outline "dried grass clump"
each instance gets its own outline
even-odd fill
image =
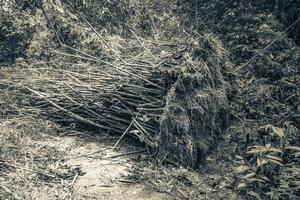
[[[72,172],[67,168],[63,164],[64,153],[46,144],[49,134],[53,134],[57,131],[53,123],[40,119],[32,117],[20,117],[22,116],[7,120],[1,119],[0,122],[0,172],[1,176],[0,191],[0,199],[36,199],[40,198],[45,199],[71,199],[72,186],[68,184],[67,174],[73,176]]]
[[[226,112],[228,105],[226,91],[229,86],[225,80],[223,67],[226,60],[226,53],[217,39],[209,35],[205,35],[197,38],[198,41],[194,42],[184,56],[183,61],[177,70],[176,81],[172,86],[166,97],[166,103],[160,124],[160,137],[159,139],[162,151],[166,151],[174,158],[180,162],[189,166],[196,167],[205,160],[205,156],[216,139],[226,124]]]

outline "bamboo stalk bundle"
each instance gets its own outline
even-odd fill
[[[126,55],[112,59],[114,55],[109,55],[106,60],[73,48],[66,48],[68,52],[55,51],[61,58],[73,64],[66,67],[63,63],[49,64],[45,63],[43,68],[26,68],[21,70],[12,77],[6,77],[14,86],[26,91],[25,97],[30,104],[54,120],[65,123],[78,122],[105,131],[113,132],[122,136],[127,133],[152,148],[160,148],[159,153],[163,158],[167,154],[176,155],[178,161],[190,166],[195,167],[205,154],[213,142],[213,138],[219,133],[223,126],[220,120],[222,112],[226,110],[228,86],[226,78],[229,69],[226,65],[226,53],[216,39],[206,35],[197,38],[199,43],[187,42],[186,47],[182,48],[182,44],[164,47],[163,45],[159,47],[170,52],[167,57],[163,57],[158,54],[150,53],[158,44],[140,45],[138,54],[146,51],[146,56],[135,60],[132,56]]]

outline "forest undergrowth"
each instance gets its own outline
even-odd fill
[[[140,165],[131,170],[136,174],[131,178],[145,181],[151,188],[174,195],[178,199],[297,199],[300,195],[300,126],[300,50],[299,46],[300,24],[299,6],[297,0],[279,1],[225,1],[221,0],[205,1],[201,0],[169,1],[158,0],[152,1],[123,0],[119,1],[60,0],[48,2],[15,0],[3,3],[0,9],[0,60],[2,64],[0,74],[0,98],[1,120],[16,116],[41,115],[60,125],[74,125],[76,129],[117,133],[122,139],[126,134],[135,138],[149,149],[149,154]]]

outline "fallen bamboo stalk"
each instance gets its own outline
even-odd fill
[[[137,154],[145,152],[147,152],[147,149],[143,149],[141,150],[130,152],[123,153],[111,156],[105,157],[102,158],[107,159],[108,159],[120,157],[130,155]]]
[[[146,51],[154,60],[158,60],[157,59],[150,51],[150,50],[145,47],[145,46],[134,32],[130,29],[129,29],[131,33],[135,36],[137,40]]]
[[[58,105],[46,97],[38,92],[30,88],[26,87],[26,89],[32,92],[48,102],[53,106],[59,110],[60,110],[68,115],[73,118],[84,123],[95,126],[96,127],[103,129],[106,129],[107,131],[107,127],[105,127],[101,125],[86,119],[76,114],[75,114],[72,112]]]
[[[52,178],[56,178],[56,176],[52,174],[51,174],[48,172],[44,172],[38,171],[31,169],[16,165],[8,163],[4,161],[1,161],[0,159],[0,164],[1,164],[11,167],[20,169],[32,172],[37,174],[41,174]]]
[[[67,56],[77,58],[86,60],[91,61],[97,62],[98,60],[86,57],[85,57],[78,55],[70,54],[62,52],[55,50],[50,52],[54,53]]]
[[[120,142],[130,129],[134,121],[132,120],[128,127],[127,128],[118,140],[115,144],[113,148],[114,150]]]
[[[124,136],[125,136],[132,126],[134,122],[134,120],[132,120],[127,128],[118,140],[115,144],[113,148],[114,149],[115,149]],[[137,118],[140,113],[140,112],[136,114],[135,118]]]
[[[106,46],[110,48],[110,47],[106,41],[104,39],[98,32],[85,18],[85,17],[82,16],[72,5],[68,0],[64,0],[71,8],[79,17],[83,19],[83,20],[95,33],[105,44]]]
[[[41,7],[42,11],[46,18],[46,19],[50,25],[55,34],[56,37],[58,41],[60,46],[64,45],[63,44],[60,38],[59,37],[58,33],[57,32],[49,18],[43,6],[43,4]]]
[[[134,180],[136,181],[131,180],[121,179],[116,179],[116,181],[123,183],[135,184],[139,182],[141,180]]]

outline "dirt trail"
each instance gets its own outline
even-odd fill
[[[130,174],[129,169],[136,163],[127,156],[117,156],[123,153],[112,149],[112,142],[86,141],[81,138],[79,139],[75,137],[65,136],[61,136],[59,137],[53,137],[41,142],[50,145],[60,151],[66,152],[66,157],[65,159],[66,165],[74,169],[78,169],[79,173],[74,179],[73,188],[74,193],[88,198],[97,199],[120,199],[124,200],[135,199],[147,200],[166,199],[172,199],[166,194],[160,193],[146,189],[144,185],[140,184],[126,183],[126,176]]]
[[[223,165],[218,166],[214,158],[210,158],[207,169],[200,172],[190,170],[172,165],[161,165],[153,164],[154,160],[145,155],[144,147],[136,145],[130,138],[123,138],[117,148],[113,148],[119,136],[115,137],[104,133],[95,135],[70,128],[61,127],[54,123],[41,118],[20,116],[16,118],[0,120],[0,152],[5,152],[0,155],[0,199],[41,199],[46,200],[61,199],[70,200],[119,199],[125,200],[134,199],[146,200],[171,199],[239,199],[232,191],[232,177],[223,175]]]

